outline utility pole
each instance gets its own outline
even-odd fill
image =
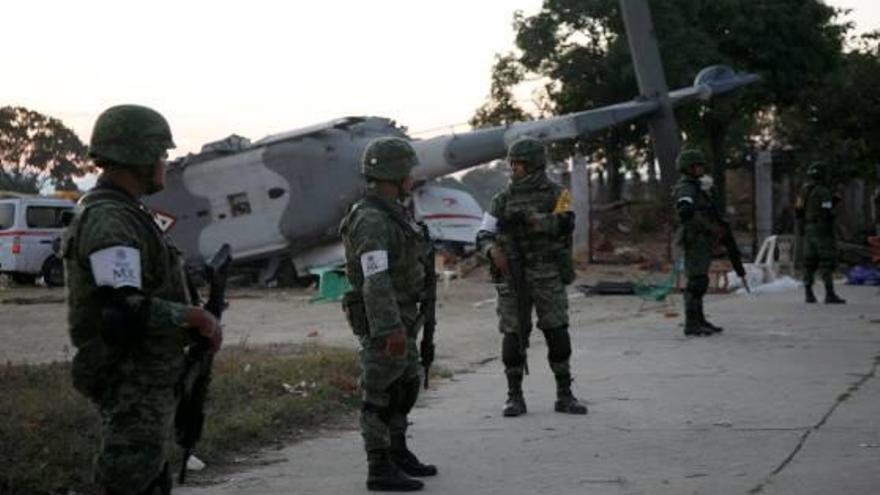
[[[590,191],[591,187],[589,173],[586,159],[578,152],[571,160],[571,176],[572,204],[576,222],[573,239],[574,247],[574,254],[579,258],[585,256],[589,260],[591,256],[590,243],[591,225],[590,210],[591,204]]]

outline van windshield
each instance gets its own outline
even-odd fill
[[[0,204],[0,230],[5,230],[9,229],[13,226],[15,217],[15,204],[6,203],[4,204]]]
[[[63,228],[62,213],[72,208],[68,207],[42,206],[28,206],[26,212],[26,220],[28,228]]]

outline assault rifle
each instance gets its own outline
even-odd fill
[[[420,345],[420,356],[421,364],[424,370],[424,389],[428,388],[429,382],[430,368],[434,360],[435,354],[434,336],[436,328],[436,309],[437,287],[437,278],[434,264],[435,256],[435,250],[426,224],[422,223],[421,225],[428,247],[425,262],[425,288],[420,303],[420,310],[423,323],[423,333]]]
[[[730,224],[722,218],[714,203],[710,201],[711,207],[710,213],[713,221],[718,225],[721,230],[720,242],[724,247],[727,253],[728,257],[735,272],[740,279],[747,292],[752,293],[746,277],[746,271],[743,264],[741,252],[732,231]]]
[[[527,356],[528,340],[531,329],[531,303],[525,269],[526,260],[518,238],[518,230],[523,229],[527,220],[524,215],[506,219],[499,224],[499,229],[507,234],[510,242],[503,244],[503,251],[508,263],[510,286],[514,294],[517,310],[517,321],[519,349],[524,361],[524,373],[529,374]]]
[[[180,398],[175,417],[176,443],[185,450],[179,474],[179,484],[185,483],[187,463],[197,442],[201,439],[205,417],[204,408],[211,379],[211,373],[214,355],[206,338],[192,332],[191,338],[192,342],[187,349],[185,371],[179,383]],[[225,298],[228,268],[232,261],[230,245],[224,244],[205,266],[205,277],[209,287],[208,299],[203,308],[209,312],[219,321],[226,306]],[[193,304],[199,304],[198,294],[193,285],[188,284]]]

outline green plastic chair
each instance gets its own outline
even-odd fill
[[[672,265],[670,271],[661,278],[657,279],[654,274],[647,275],[635,283],[634,292],[642,301],[639,310],[640,312],[647,303],[666,303],[667,296],[675,291],[679,277],[683,271],[683,260],[676,260]]]
[[[341,267],[334,265],[318,267],[309,270],[310,273],[318,276],[318,293],[310,299],[310,303],[340,301],[345,293],[349,292],[352,288],[345,275],[344,271]]]

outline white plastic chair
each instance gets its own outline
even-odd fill
[[[750,286],[753,287],[774,281],[779,277],[782,269],[794,276],[794,236],[788,235],[773,235],[767,237],[759,250],[754,262],[743,264],[746,271],[746,278]],[[731,272],[728,276],[731,281],[737,280],[732,286],[740,286],[735,274]]]

